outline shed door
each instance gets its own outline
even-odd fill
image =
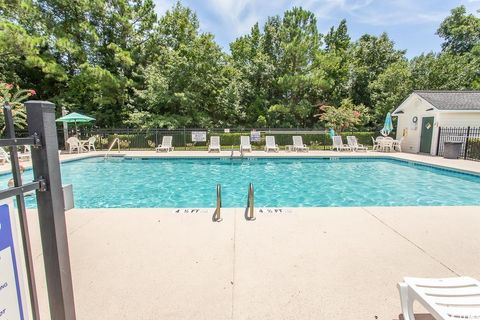
[[[420,144],[420,152],[423,153],[430,153],[431,151],[432,140],[434,124],[434,117],[423,117],[422,120],[422,126]]]

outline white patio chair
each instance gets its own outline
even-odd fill
[[[358,151],[360,150],[367,151],[368,149],[368,148],[362,144],[359,144],[357,138],[354,136],[347,136],[347,143],[350,148],[354,151]]]
[[[215,150],[219,152],[221,151],[220,141],[220,137],[218,136],[211,136],[210,138],[210,142],[208,148],[208,152],[210,152]]]
[[[402,152],[401,145],[404,139],[404,137],[403,137],[399,140],[394,140],[393,145],[393,149],[397,151]]]
[[[277,144],[275,142],[275,137],[273,136],[266,136],[265,152],[270,152],[268,151],[272,150],[275,152],[279,152],[279,148]]]
[[[88,151],[91,151],[92,148],[94,150],[92,151],[96,151],[95,147],[96,137],[97,136],[94,136],[90,137],[87,141],[87,147]]]
[[[292,137],[293,143],[293,150],[298,152],[303,151],[308,152],[309,150],[309,149],[303,142],[302,136],[294,136]]]
[[[0,147],[0,161],[3,163],[10,163],[10,157],[6,150],[2,147]]]
[[[352,151],[352,148],[348,145],[343,143],[342,137],[337,135],[338,136],[333,136],[332,143],[333,143],[331,148],[332,150],[336,149],[338,151],[343,151],[345,150]]]
[[[76,150],[78,154],[79,153],[83,150],[83,148],[79,139],[75,137],[69,137],[66,142],[68,145],[69,149],[69,153],[71,153]]]
[[[250,137],[248,136],[241,136],[240,147],[240,152],[246,151],[248,152],[252,152],[252,147],[250,141]]]
[[[162,143],[156,148],[156,152],[163,151],[169,152],[174,150],[174,148],[172,145],[172,136],[163,136],[162,139]]]
[[[442,278],[438,279],[426,278],[417,278],[405,277],[403,282],[398,283],[402,312],[405,320],[415,320],[413,309],[413,304],[415,300],[422,304],[431,314],[436,320],[473,319],[480,319],[480,282],[470,277]]]

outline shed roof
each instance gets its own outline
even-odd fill
[[[413,92],[428,102],[438,110],[459,111],[480,111],[480,91],[449,91],[417,90]]]

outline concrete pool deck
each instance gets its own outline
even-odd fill
[[[257,221],[245,221],[243,209],[222,209],[223,222],[211,222],[212,208],[200,213],[175,213],[170,209],[75,209],[67,212],[67,224],[75,298],[78,319],[381,319],[398,319],[400,304],[396,286],[403,276],[442,277],[465,275],[480,279],[480,238],[477,233],[480,220],[479,207],[363,207],[357,208],[298,208],[283,214],[257,214]],[[36,211],[29,212],[38,278],[43,275]],[[42,310],[47,319],[44,280],[38,279]]]
[[[245,221],[243,208],[222,210],[223,222],[212,222],[213,209],[204,209],[199,213],[174,213],[174,209],[74,209],[66,212],[77,319],[331,319],[399,319],[400,303],[396,285],[404,276],[443,277],[466,275],[480,279],[480,238],[477,233],[480,222],[480,206],[460,207],[367,207],[345,208],[291,208],[289,213],[278,214],[257,213],[256,221]],[[310,151],[306,153],[281,152],[275,154],[256,151],[246,156],[387,156],[480,173],[480,162],[446,159],[422,155],[399,153]],[[36,210],[29,210],[29,220],[34,253],[42,316],[49,319]],[[176,151],[168,153],[157,153],[150,151],[128,151],[121,153],[130,156],[209,156],[218,157],[218,153]],[[88,154],[61,155],[61,161],[104,153],[97,152]],[[230,156],[230,151],[223,151],[220,156]],[[416,305],[416,312],[423,313],[423,309]]]

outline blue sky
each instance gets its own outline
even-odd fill
[[[300,6],[315,13],[317,17],[319,32],[326,33],[332,25],[337,25],[342,18],[347,19],[350,35],[354,40],[365,33],[377,35],[386,31],[399,49],[406,49],[409,58],[424,52],[439,51],[441,40],[435,33],[440,23],[449,13],[452,8],[464,4],[469,12],[479,16],[480,0],[334,0],[222,0],[182,0],[183,4],[193,9],[199,16],[201,31],[213,33],[217,42],[228,52],[229,48],[229,43],[239,36],[248,33],[253,24],[258,21],[262,26],[268,16],[282,15],[284,11],[295,6]],[[175,3],[175,0],[155,0],[158,14],[162,14]]]

